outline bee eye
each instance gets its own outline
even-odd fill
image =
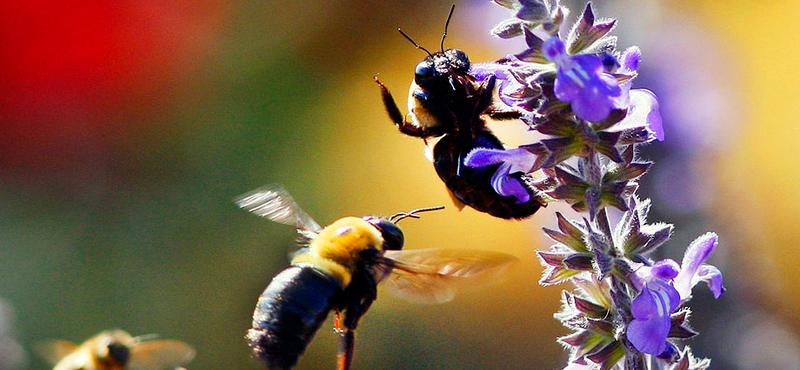
[[[434,65],[431,61],[425,60],[417,65],[415,69],[415,80],[418,82],[428,80],[434,77],[435,73],[435,69]]]
[[[459,70],[465,71],[469,70],[470,66],[470,61],[467,55],[462,51],[458,49],[448,49],[445,53],[452,66]]]
[[[398,226],[389,220],[383,218],[371,216],[367,216],[363,219],[370,223],[380,231],[384,242],[383,248],[386,250],[398,250],[402,249],[404,242],[404,235]]]

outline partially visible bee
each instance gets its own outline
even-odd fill
[[[496,79],[493,75],[480,82],[469,74],[470,60],[464,52],[458,49],[444,49],[444,41],[450,19],[453,13],[453,6],[447,19],[439,52],[432,53],[418,44],[400,29],[397,30],[416,47],[429,55],[416,66],[414,79],[409,89],[408,106],[409,114],[403,116],[387,87],[376,77],[374,78],[381,90],[383,102],[391,119],[403,134],[424,139],[443,136],[433,148],[433,161],[437,173],[444,182],[457,205],[461,207],[465,204],[477,210],[504,219],[519,219],[529,217],[545,204],[537,191],[530,186],[528,175],[515,174],[530,194],[530,201],[518,204],[516,198],[501,196],[491,187],[491,179],[499,165],[476,168],[467,167],[463,163],[465,156],[474,148],[504,149],[503,144],[487,126],[481,115],[488,114],[497,119],[519,118],[518,112],[495,106],[493,96]]]
[[[143,370],[174,369],[190,361],[195,355],[194,349],[181,341],[173,340],[149,340],[154,336],[147,336],[133,337],[125,331],[116,329],[102,332],[79,345],[64,341],[48,341],[39,345],[39,351],[47,361],[54,365],[54,370]]]
[[[418,213],[443,208],[436,207],[395,214],[387,218],[378,216],[344,217],[323,228],[302,210],[281,185],[269,185],[242,196],[235,202],[242,208],[270,220],[295,227],[305,247],[295,254],[290,266],[275,276],[261,295],[253,315],[252,327],[245,336],[255,356],[263,360],[269,369],[291,369],[331,310],[336,314],[335,329],[341,334],[342,344],[338,357],[338,370],[350,369],[354,344],[354,333],[359,321],[376,298],[378,282],[386,281],[386,288],[402,297],[418,302],[439,303],[452,299],[457,283],[489,281],[517,258],[497,252],[430,249],[403,251],[404,235],[396,223],[406,217],[419,218]]]

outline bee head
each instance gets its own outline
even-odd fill
[[[402,230],[393,222],[386,218],[374,216],[366,216],[362,218],[371,224],[379,230],[384,241],[383,248],[385,250],[398,250],[402,249],[404,242],[404,236]]]
[[[442,93],[448,90],[456,90],[455,86],[451,86],[456,82],[453,76],[467,73],[470,67],[470,62],[468,56],[462,51],[458,49],[444,49],[444,42],[447,35],[448,27],[454,11],[455,4],[453,4],[448,15],[440,43],[440,51],[433,54],[425,48],[421,46],[407,34],[398,28],[399,32],[418,49],[425,51],[429,55],[415,67],[415,83],[423,89],[438,93]]]
[[[123,366],[128,362],[130,354],[130,348],[135,344],[136,340],[127,333],[121,330],[115,330],[104,333],[99,339],[96,348],[96,352],[98,359],[102,359],[107,362],[113,362]]]
[[[383,250],[398,250],[402,249],[404,242],[404,234],[397,224],[401,220],[405,218],[417,218],[421,217],[416,213],[443,209],[445,206],[439,206],[435,207],[423,208],[413,210],[409,212],[405,212],[397,213],[387,218],[376,216],[365,216],[361,218],[376,227],[380,232],[384,241]]]
[[[130,347],[119,343],[111,343],[107,345],[108,353],[108,357],[112,359],[118,363],[123,365],[127,363],[130,353]]]
[[[468,56],[462,51],[458,49],[448,49],[428,56],[415,67],[415,82],[422,88],[426,90],[444,90],[449,89],[449,81],[451,76],[461,74],[467,73],[470,67],[470,62]]]

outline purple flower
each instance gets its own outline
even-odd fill
[[[707,282],[716,299],[724,292],[721,272],[715,267],[703,263],[717,245],[717,235],[713,233],[706,233],[695,240],[687,249],[680,268],[674,260],[667,259],[656,262],[653,266],[642,266],[632,276],[632,282],[641,292],[631,303],[631,313],[634,319],[628,324],[627,335],[628,339],[636,349],[644,353],[659,355],[667,349],[666,341],[671,327],[671,314],[676,310],[680,303],[690,298],[692,287],[702,280]]]
[[[680,294],[682,300],[688,299],[691,295],[691,291],[694,286],[701,281],[706,282],[713,294],[715,298],[719,298],[725,289],[722,283],[722,273],[715,267],[704,263],[707,258],[716,247],[718,243],[718,237],[715,233],[709,232],[695,239],[687,249],[681,265],[681,271],[674,280],[674,286]]]
[[[510,177],[511,174],[520,172],[527,173],[533,169],[537,156],[526,149],[520,148],[504,150],[500,149],[480,148],[475,148],[464,158],[464,165],[471,167],[482,167],[500,163],[499,167],[491,179],[492,186],[497,193],[503,196],[513,196],[517,199],[517,203],[527,203],[530,199],[530,195],[518,178]]]
[[[662,124],[662,119],[659,112],[659,103],[656,97],[651,91],[644,89],[634,89],[629,92],[630,100],[626,117],[616,124],[610,131],[619,131],[644,126],[649,132],[648,142],[655,140],[663,141],[665,136]]]
[[[670,316],[680,304],[680,296],[678,292],[668,281],[672,279],[680,273],[676,262],[668,259],[657,262],[651,267],[641,267],[634,276],[640,279],[637,285],[642,284],[641,293],[632,301],[631,310],[634,320],[628,325],[627,336],[629,341],[641,352],[656,355],[661,354],[667,347],[666,340],[671,327]]]
[[[659,103],[654,93],[645,89],[638,89],[630,90],[631,84],[630,80],[619,86],[626,92],[629,91],[629,103],[626,117],[614,126],[613,131],[617,131],[639,127],[646,127],[650,134],[647,142],[655,140],[663,141],[665,136],[662,124],[662,119],[659,110]],[[621,57],[621,67],[619,72],[623,74],[634,74],[638,68],[641,58],[641,53],[638,47],[633,46],[627,49]]]
[[[576,116],[588,121],[600,121],[606,118],[613,109],[621,109],[626,107],[628,103],[628,96],[627,91],[621,88],[616,78],[604,71],[602,59],[595,55],[580,55],[570,56],[566,51],[564,43],[557,37],[551,37],[542,46],[542,50],[546,58],[556,64],[558,72],[555,82],[554,90],[556,97],[560,100],[571,103],[572,109]]]

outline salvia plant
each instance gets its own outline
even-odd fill
[[[537,189],[552,202],[564,201],[582,216],[574,221],[557,212],[557,229],[544,228],[544,232],[554,243],[549,250],[536,252],[546,268],[539,282],[544,285],[570,283],[575,287],[562,293],[563,309],[554,316],[572,332],[558,339],[570,354],[567,369],[661,369],[680,370],[709,368],[710,360],[697,358],[680,341],[698,335],[688,324],[691,311],[686,305],[691,298],[692,287],[703,280],[717,298],[723,293],[722,276],[718,268],[704,263],[719,243],[716,233],[705,233],[689,245],[680,264],[670,259],[653,260],[653,252],[666,243],[673,232],[673,226],[665,223],[649,223],[647,217],[651,202],[637,196],[637,182],[653,164],[637,155],[640,146],[665,139],[657,97],[651,91],[632,88],[642,56],[637,46],[618,51],[615,37],[610,34],[616,24],[615,19],[597,19],[589,3],[571,28],[565,25],[569,10],[554,0],[493,0],[514,15],[490,31],[499,38],[523,37],[528,48],[495,62],[473,64],[469,73],[480,80],[496,75],[500,100],[506,105],[521,113],[521,120],[532,130],[541,134],[542,140],[510,149],[476,148],[465,159],[465,165],[472,167],[499,165],[492,179],[492,187],[498,194],[516,198],[519,203],[529,201],[529,187]],[[524,177],[512,176],[520,173],[532,174]]]

